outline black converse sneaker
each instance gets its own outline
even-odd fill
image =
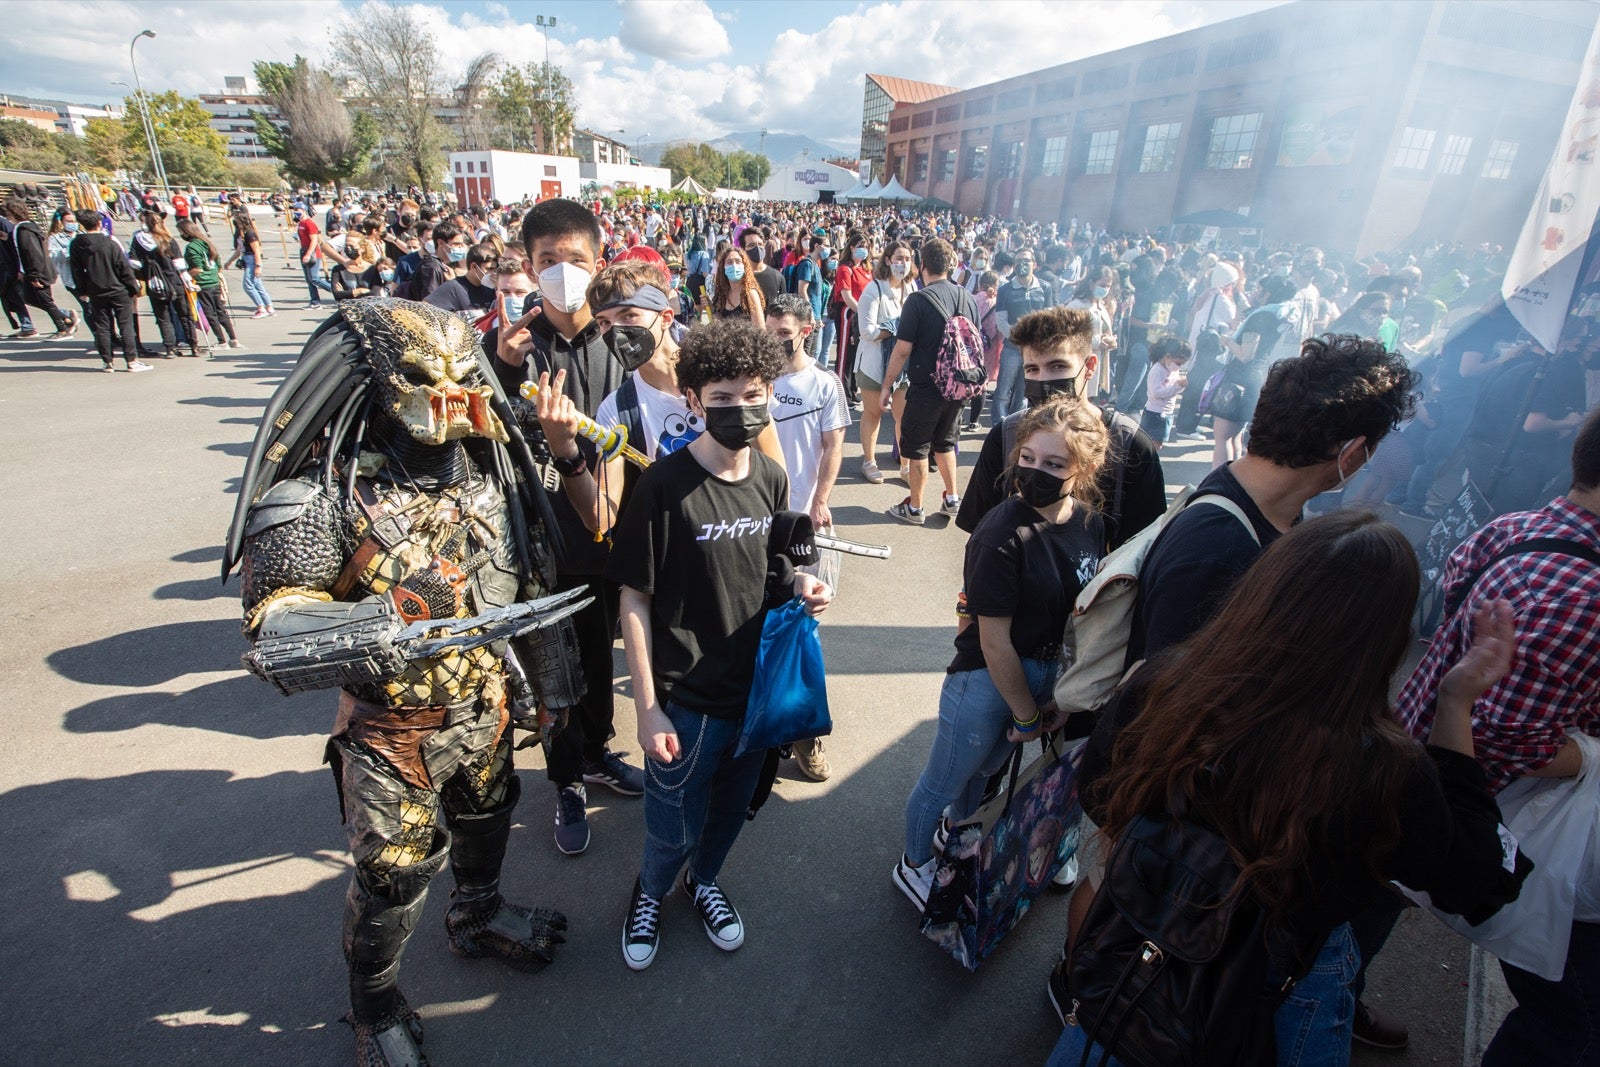
[[[740,916],[715,883],[708,884],[696,883],[685,868],[682,881],[683,888],[700,914],[706,933],[714,945],[725,951],[737,950],[744,943],[744,930]]]
[[[659,943],[659,931],[660,901],[644,893],[641,882],[636,880],[623,934],[622,949],[626,965],[632,970],[641,971],[649,967],[655,958]]]

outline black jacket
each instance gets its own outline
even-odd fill
[[[114,239],[100,231],[79,233],[69,245],[69,261],[79,294],[90,300],[117,295],[138,296],[139,283],[124,252]]]
[[[13,237],[20,260],[23,277],[31,282],[41,282],[47,285],[56,282],[57,274],[49,257],[45,236],[36,223],[28,220],[15,223]]]

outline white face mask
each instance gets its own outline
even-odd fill
[[[550,306],[567,314],[573,314],[585,304],[586,291],[593,275],[582,268],[564,261],[548,268],[538,274],[539,287],[545,301]]]
[[[1363,443],[1364,463],[1348,476],[1343,469],[1343,452],[1350,442],[1341,447],[1336,463],[1339,475],[1339,483],[1328,492],[1338,492],[1344,488],[1350,477],[1364,469],[1370,462],[1371,456],[1370,449]]]

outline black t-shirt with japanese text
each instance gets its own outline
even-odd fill
[[[990,511],[970,538],[965,551],[964,578],[968,612],[976,621],[955,637],[956,654],[946,671],[950,673],[986,668],[981,646],[981,629],[984,617],[1011,618],[1010,642],[1021,658],[1054,657],[1078,593],[1095,574],[1105,537],[1100,514],[1076,502],[1068,519],[1058,525],[1043,518],[1018,496],[1011,496]]]
[[[687,448],[657,460],[639,478],[615,534],[604,577],[651,596],[652,667],[658,702],[664,707],[669,700],[697,713],[720,719],[742,718],[748,701],[764,619],[770,531],[773,514],[788,505],[788,480],[779,464],[752,450],[749,474],[735,482],[722,481],[704,468]]]

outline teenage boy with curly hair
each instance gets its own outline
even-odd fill
[[[632,893],[622,944],[624,960],[633,971],[649,967],[657,952],[660,904],[683,869],[682,887],[697,909],[711,942],[727,952],[744,943],[742,920],[716,881],[743,824],[766,756],[761,750],[735,756],[768,602],[800,595],[813,615],[822,612],[832,595],[825,584],[805,573],[769,593],[769,539],[774,515],[788,505],[789,487],[781,465],[750,447],[769,422],[771,383],[783,371],[783,352],[774,337],[746,321],[724,320],[699,327],[686,336],[677,366],[678,384],[706,431],[686,447],[657,460],[640,478],[620,519],[605,574],[621,586],[621,628],[633,684],[640,743],[646,754],[645,843],[642,867]]]

